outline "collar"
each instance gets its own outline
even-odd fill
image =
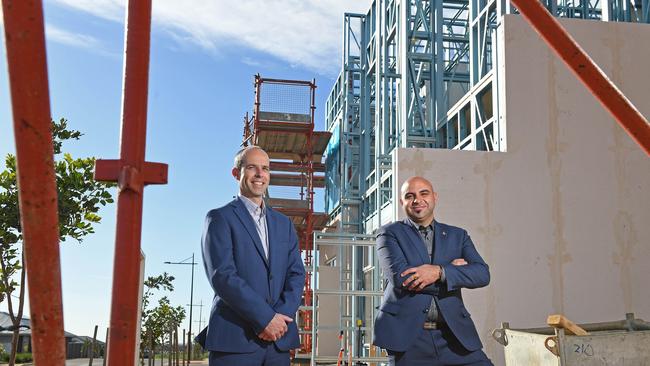
[[[414,228],[419,231],[420,225],[419,225],[413,221],[408,217],[406,218],[406,222],[412,226]],[[434,231],[434,226],[435,220],[434,220],[425,228],[429,229],[430,227],[431,231]]]
[[[250,199],[240,194],[238,194],[238,198],[243,202],[246,209],[252,214],[250,215],[265,216],[266,214],[266,206],[264,200],[261,201],[263,202],[259,206]]]

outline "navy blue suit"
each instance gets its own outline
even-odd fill
[[[232,353],[247,353],[256,352],[270,344],[258,337],[277,312],[295,319],[296,312],[301,302],[305,276],[305,272],[298,246],[298,241],[293,224],[288,217],[267,207],[266,214],[269,248],[269,258],[267,259],[253,220],[243,203],[238,198],[223,207],[212,210],[207,214],[202,242],[203,259],[206,273],[215,294],[205,340],[205,350]],[[288,324],[288,330],[285,335],[274,343],[279,351],[287,351],[298,347],[300,343],[295,321]]]
[[[432,295],[436,297],[440,316],[447,325],[451,333],[468,352],[480,350],[482,345],[470,314],[464,306],[461,292],[461,288],[477,288],[485,286],[489,283],[490,277],[488,266],[480,256],[466,231],[460,228],[440,223],[434,221],[435,248],[432,262],[421,237],[413,226],[406,220],[389,224],[380,228],[377,234],[377,250],[380,263],[387,281],[382,303],[375,320],[374,335],[374,345],[396,352],[404,352],[414,343],[426,319],[428,309],[431,303]],[[401,286],[408,276],[402,277],[400,273],[409,268],[431,263],[443,266],[447,280],[429,285],[420,292],[413,292]],[[462,257],[469,264],[460,266],[451,265],[452,260]]]

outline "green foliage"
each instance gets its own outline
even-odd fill
[[[58,211],[60,240],[64,241],[69,237],[81,242],[85,236],[94,232],[93,225],[98,223],[102,220],[98,213],[100,207],[114,202],[111,194],[108,190],[113,184],[98,182],[93,179],[95,157],[74,159],[70,154],[63,154],[62,159],[55,160],[54,164],[58,194]],[[16,157],[9,153],[5,159],[5,170],[0,173],[0,261],[3,265],[0,271],[0,294],[0,302],[4,300],[6,296],[16,290],[18,285],[12,277],[22,269],[20,256],[21,248],[22,232],[20,221],[16,167]],[[60,155],[63,142],[67,140],[77,140],[83,135],[78,131],[68,129],[66,119],[61,119],[57,121],[52,121],[53,143],[55,156]]]
[[[179,327],[186,315],[185,309],[181,306],[172,306],[166,295],[159,298],[156,307],[149,308],[153,296],[156,291],[164,291],[173,292],[174,288],[173,285],[174,277],[165,272],[161,275],[148,277],[144,282],[145,290],[143,297],[141,344],[142,348],[149,347],[152,341],[155,345],[162,344],[164,338],[172,331]]]
[[[167,291],[172,292],[174,289],[173,285],[174,277],[170,275],[165,271],[162,275],[156,276],[151,276],[147,278],[144,283],[145,290],[143,296],[143,309],[144,309],[147,309],[151,298],[154,293],[154,290],[163,291]],[[146,312],[143,310],[143,314]]]
[[[70,140],[70,139],[79,140],[83,134],[79,131],[73,130],[69,130],[67,126],[67,119],[62,118],[57,122],[52,120],[53,151],[55,155],[61,154],[63,141]]]
[[[6,170],[0,172],[0,282],[0,302],[3,302],[8,294],[12,293],[19,284],[13,279],[13,275],[21,269],[20,260],[20,253],[17,244],[22,238],[20,225],[18,201],[18,191],[16,181],[16,160],[14,155],[8,155],[5,160]]]
[[[55,170],[58,192],[59,225],[61,242],[69,237],[81,242],[85,236],[94,232],[92,225],[101,222],[101,217],[97,214],[100,207],[114,202],[111,194],[106,188],[115,185],[93,180],[95,157],[74,159],[70,154],[65,153],[62,160],[55,161]],[[77,140],[83,135],[78,131],[67,129],[67,121],[62,118],[57,122],[53,121],[52,130],[55,156],[61,154],[62,141],[72,139]]]
[[[32,362],[33,358],[31,353],[17,353],[15,358],[15,362],[18,363],[25,363]],[[0,361],[4,362],[8,362],[9,360],[9,354],[5,353],[0,355]]]
[[[102,345],[97,342],[94,343],[94,347],[93,344],[92,339],[84,339],[81,349],[82,356],[83,355],[84,355],[89,358],[91,349],[93,350],[93,353],[94,357],[98,357],[102,355],[103,353],[103,349]]]
[[[194,342],[193,347],[192,356],[193,360],[203,360],[209,357],[209,352],[205,351],[201,346],[200,344]]]
[[[69,237],[80,243],[85,236],[94,232],[93,225],[100,222],[101,218],[98,214],[101,207],[114,202],[112,196],[108,189],[115,185],[111,183],[98,182],[93,179],[95,157],[76,159],[66,152],[61,158],[63,143],[68,140],[78,140],[82,136],[81,132],[69,129],[64,118],[52,122],[53,145],[55,157],[54,166],[58,196],[59,239],[63,242]],[[18,322],[22,314],[23,292],[19,298],[19,309],[17,314],[13,313],[11,294],[24,285],[15,281],[16,274],[22,274],[22,230],[20,222],[16,157],[9,153],[5,158],[5,170],[0,173],[0,302],[7,301],[10,314],[14,322]]]
[[[69,154],[64,154],[63,159],[55,163],[56,178],[59,189],[58,196],[59,220],[60,237],[62,241],[69,237],[81,242],[84,236],[94,233],[93,224],[100,223],[101,217],[97,214],[100,207],[114,202],[111,194],[107,189],[107,184],[93,180],[95,158],[75,159]]]
[[[18,353],[16,356],[16,363],[23,363],[32,362],[33,360],[32,354],[30,353]]]

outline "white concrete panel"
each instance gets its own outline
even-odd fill
[[[502,112],[507,119],[507,153],[415,149],[400,149],[396,152],[395,197],[402,182],[411,175],[421,175],[431,180],[440,195],[435,217],[440,221],[467,229],[478,249],[491,267],[492,283],[485,289],[465,291],[464,297],[483,338],[487,353],[499,364],[503,364],[503,350],[488,334],[506,320],[514,327],[542,327],[550,313],[562,313],[578,323],[623,319],[626,312],[632,312],[650,322],[650,288],[646,283],[650,273],[650,159],[618,125],[520,16],[510,15],[505,17],[498,34],[502,52],[499,62]],[[650,25],[609,23],[565,19],[561,21],[573,36],[646,116],[650,116],[650,72]]]
[[[318,323],[316,342],[316,354],[319,356],[337,356],[340,349],[339,332],[337,328],[341,316],[339,302],[339,296],[335,295],[318,295],[317,321]],[[340,267],[336,266],[327,266],[323,265],[319,267],[319,289],[338,290],[340,286]]]

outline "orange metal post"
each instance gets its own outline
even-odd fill
[[[547,10],[539,0],[510,0],[524,17],[591,92],[647,154],[650,155],[650,125],[647,120],[609,79],[598,66],[551,14]]]
[[[65,347],[63,324],[56,183],[53,162],[53,151],[42,2],[38,0],[3,0],[3,11],[17,159],[18,182],[25,265],[29,287],[33,355],[35,366],[65,365]]]
[[[307,136],[307,155],[305,161],[307,168],[307,192],[309,203],[309,210],[306,216],[305,241],[305,261],[307,266],[314,266],[313,259],[314,255],[313,250],[313,235],[314,191],[313,182],[314,178],[313,159],[313,135],[314,130],[315,94],[316,85],[314,80],[309,84],[310,88],[310,127]],[[313,307],[314,303],[311,276],[306,276],[305,282],[305,306]],[[310,332],[313,328],[313,310],[307,310],[305,320],[305,330]],[[308,332],[305,336],[305,348],[311,352],[312,347],[312,334]]]
[[[105,181],[118,181],[118,187],[116,240],[113,277],[111,316],[107,360],[109,366],[131,365],[135,362],[136,352],[137,317],[139,305],[138,298],[140,271],[140,254],[143,192],[144,184],[165,184],[167,180],[167,168],[165,164],[145,162],[146,125],[149,65],[151,13],[151,0],[129,0],[127,7],[126,40],[120,160],[97,160],[96,165],[95,179]]]

